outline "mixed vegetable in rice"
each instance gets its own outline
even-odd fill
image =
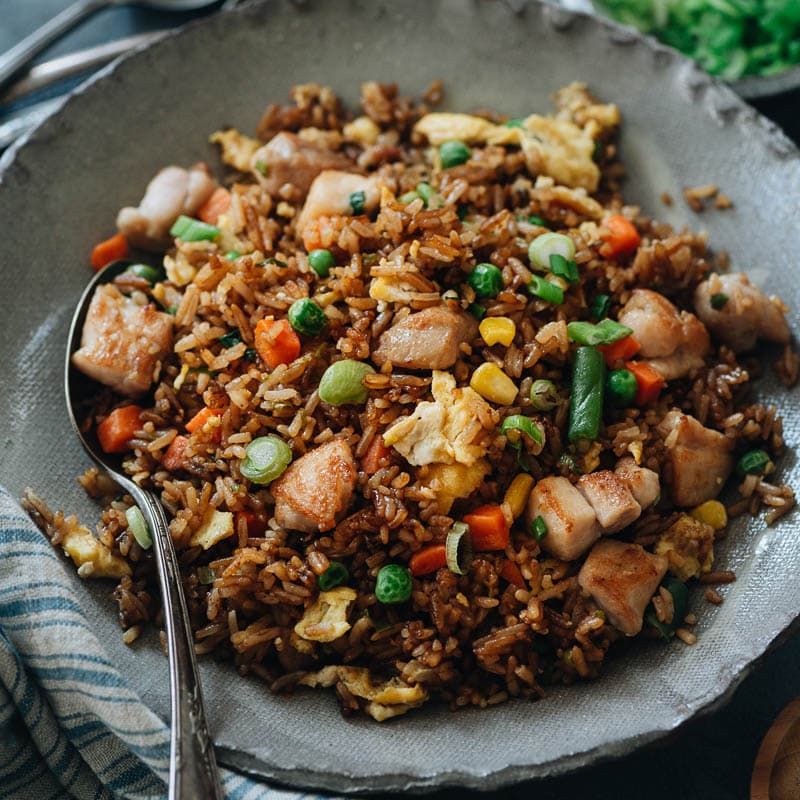
[[[767,506],[770,523],[792,507],[795,495],[770,477],[783,448],[780,417],[746,397],[761,342],[784,348],[779,374],[789,382],[797,379],[784,304],[763,294],[743,273],[720,274],[703,236],[661,225],[622,202],[615,136],[621,119],[617,107],[597,102],[580,83],[557,92],[555,116],[439,113],[429,109],[442,93],[436,84],[418,106],[389,86],[368,82],[362,89],[361,116],[350,114],[331,91],[313,84],[294,88],[290,105],[267,108],[254,139],[230,128],[212,135],[228,171],[220,182],[206,165],[168,166],[151,180],[139,205],[118,212],[118,235],[97,247],[93,265],[129,257],[123,274],[96,289],[73,365],[107,388],[96,393],[85,417],[105,453],[119,453],[125,473],[161,495],[182,564],[198,652],[216,654],[282,692],[297,686],[334,687],[344,710],[386,720],[434,698],[454,706],[495,704],[513,696],[539,698],[548,684],[596,677],[611,646],[637,634],[693,642],[686,584],[731,579],[715,570],[714,549],[731,516]],[[139,511],[92,469],[82,483],[106,504],[97,538],[73,521],[51,516],[34,495],[28,499],[85,577],[112,577],[127,642],[158,612],[150,533]],[[718,497],[729,482],[742,496],[726,507]]]

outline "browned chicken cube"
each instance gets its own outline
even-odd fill
[[[603,533],[608,534],[618,532],[639,518],[642,508],[622,481],[611,470],[601,470],[593,473],[582,475],[576,484],[578,489],[593,509]]]
[[[316,177],[325,170],[347,170],[355,166],[345,155],[330,150],[308,141],[291,132],[280,132],[254,154],[252,161],[263,185],[270,194],[276,195],[285,184],[293,185],[304,197]]]
[[[540,515],[547,529],[547,533],[541,542],[543,549],[561,559],[570,560],[577,558],[595,542],[600,535],[600,529],[594,511],[581,494],[565,477],[552,476],[540,480],[533,489],[528,499],[527,519],[529,526]]]
[[[368,176],[333,170],[324,170],[313,181],[297,221],[297,233],[302,236],[305,227],[314,220],[323,216],[337,216],[370,213],[377,208],[380,198],[380,184],[377,176]],[[357,197],[359,202],[354,202]]]
[[[607,616],[612,625],[627,635],[636,635],[642,629],[644,612],[667,570],[668,562],[666,557],[649,553],[639,545],[605,538],[593,547],[578,575],[578,582],[582,589],[590,595]]]
[[[671,468],[671,486],[673,502],[678,506],[691,507],[716,497],[730,475],[734,465],[733,451],[734,441],[719,432],[705,427],[692,416],[673,410],[667,414],[658,427],[663,436]]]
[[[647,508],[657,502],[661,494],[659,474],[652,470],[637,465],[632,457],[626,457],[617,462],[615,469],[615,474],[626,486],[642,509]]]
[[[337,438],[308,452],[292,464],[281,477],[272,484],[272,493],[275,500],[274,518],[282,527],[309,533],[326,531],[335,527],[337,520],[347,509],[351,500],[356,478],[356,469],[350,446],[343,440]]]
[[[170,315],[156,310],[153,304],[141,305],[124,295],[112,284],[97,286],[89,307],[84,325],[80,349],[72,355],[72,364],[90,377],[125,395],[136,396],[149,390],[154,380],[156,364],[172,350],[173,319]]]
[[[383,333],[372,356],[374,362],[379,366],[389,361],[396,367],[408,369],[447,369],[453,366],[460,353],[462,343],[469,342],[477,335],[478,328],[477,323],[471,315],[442,306],[435,306],[406,316]]]

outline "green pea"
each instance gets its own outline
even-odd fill
[[[335,260],[330,250],[324,249],[313,249],[308,256],[308,261],[309,265],[320,278],[327,278],[331,269],[335,266]]]
[[[319,396],[321,400],[332,405],[359,404],[366,402],[369,393],[363,382],[364,377],[376,371],[369,364],[349,359],[345,359],[333,363],[328,367],[323,375],[319,385]]]
[[[501,269],[490,263],[479,263],[473,270],[468,277],[467,282],[475,291],[477,297],[484,298],[494,297],[503,289],[503,281]]]
[[[610,405],[621,408],[629,407],[633,402],[638,390],[638,382],[634,374],[626,369],[619,369],[609,373],[606,380],[606,397]]]
[[[349,573],[347,567],[339,561],[331,561],[328,568],[318,578],[318,585],[321,591],[328,591],[336,587],[345,583],[349,577]]]
[[[540,379],[533,382],[531,386],[530,393],[531,404],[536,410],[543,411],[550,410],[556,406],[559,400],[558,390],[552,381],[544,379]]]
[[[327,318],[322,308],[310,298],[303,298],[295,301],[288,310],[288,319],[293,329],[302,334],[312,336],[318,335],[327,325]]]
[[[457,140],[449,140],[442,143],[439,147],[439,156],[442,169],[447,169],[464,163],[471,157],[471,150],[463,141]]]
[[[376,581],[375,594],[378,601],[384,604],[395,604],[407,601],[411,597],[412,585],[411,572],[405,567],[394,564],[389,564],[384,566],[379,570]]]
[[[774,465],[768,453],[761,449],[756,449],[748,452],[741,456],[736,465],[737,472],[741,475],[763,475],[773,471]]]

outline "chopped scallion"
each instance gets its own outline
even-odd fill
[[[710,303],[711,307],[715,310],[721,310],[727,303],[729,299],[728,295],[722,292],[711,295],[710,299]]]
[[[170,235],[185,242],[208,241],[212,241],[219,237],[221,232],[219,228],[187,216],[181,214],[170,229]]]
[[[457,575],[465,575],[471,565],[472,559],[472,546],[469,526],[462,522],[455,522],[448,533],[445,544],[445,548],[448,568]]]
[[[556,305],[561,305],[564,301],[564,292],[560,287],[552,283],[537,275],[533,275],[528,285],[528,289],[530,293],[546,302]]]
[[[546,536],[548,532],[546,524],[542,516],[538,515],[533,521],[531,525],[532,533],[537,542],[541,542]]]
[[[363,190],[352,192],[349,196],[348,201],[353,215],[361,215],[365,213],[366,194]]]
[[[633,333],[632,329],[610,319],[605,319],[596,324],[578,321],[569,323],[567,327],[569,338],[573,341],[585,345],[608,345],[625,338]]]
[[[152,546],[152,538],[147,524],[140,510],[137,506],[132,506],[126,510],[125,514],[129,529],[142,549],[147,550]]]

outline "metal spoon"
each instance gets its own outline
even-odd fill
[[[196,9],[213,4],[216,0],[76,0],[74,2],[27,37],[0,56],[0,89],[4,86],[15,73],[55,40],[82,21],[101,9],[111,6],[129,4],[146,6],[163,10],[182,11]]]
[[[169,663],[171,708],[171,750],[168,800],[222,800],[223,796],[212,743],[207,726],[193,641],[193,637],[176,554],[163,507],[155,494],[140,487],[121,472],[119,458],[102,452],[93,434],[83,434],[76,417],[76,406],[89,400],[97,390],[97,385],[71,365],[70,356],[79,346],[88,307],[97,285],[111,281],[126,269],[125,263],[116,262],[97,273],[83,292],[70,326],[65,368],[65,390],[69,417],[74,430],[88,454],[135,500],[150,528],[161,588]]]

